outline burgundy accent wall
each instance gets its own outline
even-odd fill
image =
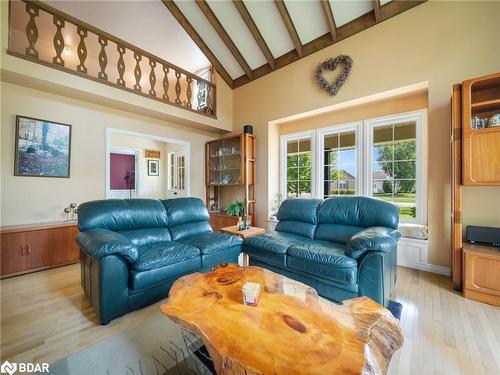
[[[130,187],[127,183],[126,178],[128,171],[135,171],[135,155],[128,155],[112,153],[110,155],[110,188],[116,190],[131,189],[129,188],[135,189],[135,183]]]

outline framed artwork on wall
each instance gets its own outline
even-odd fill
[[[47,177],[70,178],[71,130],[71,125],[17,115],[16,120],[15,147],[15,157],[14,176]]]
[[[159,176],[159,160],[148,160],[148,176]]]

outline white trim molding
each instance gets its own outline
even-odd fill
[[[106,127],[106,138],[105,159],[106,163],[105,186],[105,196],[108,200],[110,196],[110,154],[112,149],[111,142],[111,137],[112,133],[144,138],[156,141],[173,144],[177,144],[185,148],[185,165],[187,166],[185,173],[186,184],[185,186],[186,196],[190,196],[191,192],[191,155],[190,151],[191,143],[187,141],[183,141],[171,138],[164,137],[143,133],[135,132],[116,128]],[[165,173],[165,177],[169,174]]]
[[[398,243],[397,256],[397,261],[398,265],[433,273],[449,276],[451,275],[451,269],[447,267],[435,265],[428,263],[428,240],[417,239],[402,237]]]

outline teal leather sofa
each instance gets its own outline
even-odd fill
[[[250,265],[254,265],[264,267],[311,286],[322,296],[335,301],[339,301],[360,296],[367,296],[387,307],[391,291],[396,282],[397,244],[401,234],[397,231],[399,214],[399,207],[390,203],[365,197],[339,197],[324,200],[312,199],[290,199],[283,202],[277,214],[278,223],[274,232],[269,232],[263,235],[246,239],[243,244],[243,251],[249,255]]]
[[[238,237],[213,231],[209,223],[209,214],[202,200],[195,198],[178,198],[163,201],[150,199],[100,200],[80,204],[78,211],[78,222],[80,231],[76,239],[81,251],[81,278],[82,286],[101,324],[106,324],[111,320],[133,310],[141,308],[166,297],[173,282],[181,276],[195,272],[205,272],[221,262],[236,262],[242,246],[242,240]]]

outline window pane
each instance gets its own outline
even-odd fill
[[[393,148],[394,148],[392,143],[386,143],[388,144],[374,145],[373,148],[373,159],[377,161],[388,161],[393,159]]]
[[[299,168],[298,173],[298,180],[306,181],[310,181],[311,179],[311,169],[309,168]]]
[[[356,177],[356,165],[354,164],[340,164],[338,168],[339,173],[338,176],[339,179],[355,179]]]
[[[323,191],[323,196],[335,196],[343,194],[355,194],[356,178],[356,139],[354,130],[335,134],[325,135],[323,140],[324,148]]]
[[[310,197],[311,195],[311,182],[309,181],[300,181],[299,184],[299,196],[302,197]]]
[[[416,185],[416,180],[394,180],[394,202],[400,206],[400,219],[412,219],[416,218]]]
[[[416,162],[414,161],[395,161],[394,164],[394,178],[397,179],[415,179],[416,175]]]
[[[294,181],[298,180],[298,168],[288,168],[287,171],[287,181]]]
[[[374,145],[382,144],[388,142],[392,142],[393,140],[393,125],[386,125],[384,126],[379,126],[374,128],[373,133],[373,141]]]
[[[287,154],[296,154],[298,151],[298,142],[297,140],[287,141]]]
[[[391,179],[393,176],[393,163],[392,161],[390,162],[374,162],[373,165],[373,179],[382,180]]]
[[[400,141],[394,143],[394,160],[415,160],[416,158],[416,146],[415,141]]]
[[[287,157],[287,166],[288,168],[293,167],[297,167],[298,165],[298,155],[296,154],[291,154],[293,155],[288,154]]]
[[[299,140],[299,152],[311,151],[311,144],[310,139],[303,139]]]
[[[337,163],[338,159],[338,151],[336,150],[325,150],[324,155],[324,164],[327,165],[334,165]]]
[[[289,198],[293,198],[297,197],[298,187],[298,182],[294,181],[292,182],[288,182],[287,185],[287,197]]]
[[[385,200],[392,201],[393,184],[393,180],[374,180],[373,183],[372,189],[373,197]]]
[[[311,152],[307,152],[303,153],[301,151],[298,156],[298,162],[299,166],[305,166],[310,168],[311,166]]]
[[[407,123],[394,124],[394,140],[412,140],[416,139],[416,124],[414,121]]]

